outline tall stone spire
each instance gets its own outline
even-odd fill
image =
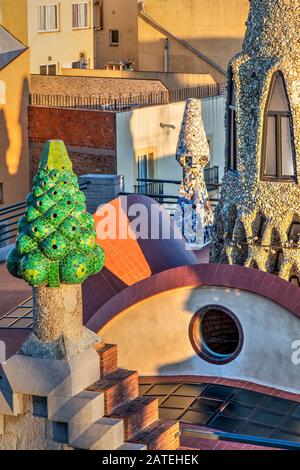
[[[251,56],[264,57],[273,57],[292,56],[296,57],[300,51],[300,30],[299,26],[300,22],[300,0],[250,0],[250,12],[247,24],[247,30],[243,46],[243,53]]]
[[[211,255],[211,261],[243,265],[270,272],[300,285],[300,81],[300,0],[251,0],[246,34],[242,50],[230,63],[228,73],[228,94],[226,114],[226,164],[220,203],[216,210]]]

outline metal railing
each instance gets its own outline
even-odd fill
[[[100,95],[96,96],[66,95],[53,94],[31,93],[29,99],[30,106],[51,107],[56,107],[82,109],[117,111],[121,111],[153,105],[165,104],[175,102],[184,101],[190,98],[201,98],[224,95],[226,92],[226,84],[209,84],[207,85],[200,85],[182,89],[166,91],[135,95],[130,94],[126,96],[110,97],[105,98]]]
[[[134,188],[136,194],[146,195],[151,198],[155,199],[159,204],[176,205],[178,198],[178,187],[175,191],[168,189],[172,186],[179,186],[182,182],[179,180],[153,179],[143,179],[139,178]],[[17,233],[17,228],[20,217],[24,215],[26,210],[26,202],[24,201],[8,206],[0,207],[0,249],[10,244],[14,243]],[[220,188],[219,179],[218,167],[216,166],[204,170],[205,179],[209,193],[212,206],[214,208],[219,201],[219,192]],[[79,185],[80,188],[83,192],[87,189],[89,182],[86,182]],[[130,193],[123,192],[119,195],[126,195]]]
[[[17,232],[17,228],[18,222],[20,218],[25,212],[26,206],[26,202],[24,201],[19,203],[6,206],[0,209],[0,248],[5,246],[15,239]]]
[[[29,297],[18,305],[5,314],[0,318],[0,329],[14,328],[29,329],[32,327],[33,319],[33,297]]]
[[[16,237],[17,233],[17,228],[19,220],[25,213],[26,209],[26,200],[18,203],[2,207],[0,207],[0,248],[4,247],[11,243],[13,243]],[[88,183],[89,182],[78,185],[83,192],[87,189]]]
[[[178,199],[178,188],[174,191],[170,191],[170,186],[179,186],[182,182],[178,180],[154,179],[146,178],[147,179],[138,178],[137,183],[134,187],[135,193],[148,196],[154,199],[161,204],[176,204]],[[204,175],[211,202],[213,207],[219,202],[219,194],[220,190],[219,177],[219,166],[214,166],[204,170]],[[166,188],[167,185],[168,191]]]

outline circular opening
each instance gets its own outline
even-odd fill
[[[56,196],[57,195],[57,191],[54,191],[53,194],[54,195]]]
[[[67,202],[68,205],[71,205],[72,202],[69,200]]]
[[[57,245],[55,244],[53,244],[52,247],[55,251],[57,249]]]
[[[73,226],[72,229],[72,231],[76,231],[76,226]]]
[[[53,213],[53,217],[54,219],[57,218],[57,213]]]
[[[193,346],[198,355],[207,361],[216,364],[222,364],[230,362],[236,358],[242,349],[243,339],[243,333],[242,328],[238,320],[234,314],[225,308],[218,306],[206,306],[195,314],[192,320],[190,330],[190,335]]]

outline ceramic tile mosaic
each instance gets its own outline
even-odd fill
[[[187,242],[197,246],[201,246],[210,239],[210,233],[213,222],[213,214],[204,177],[204,169],[210,158],[210,151],[201,116],[201,107],[200,100],[194,99],[189,99],[186,104],[184,115],[177,148],[176,157],[177,161],[183,168],[183,178],[180,189],[178,203],[180,208],[176,212],[175,216],[179,227],[187,241]]]
[[[87,277],[100,271],[104,264],[104,252],[96,243],[96,235],[93,216],[86,212],[85,197],[79,188],[77,177],[72,171],[72,165],[63,142],[59,141],[49,141],[45,145],[41,159],[38,173],[33,180],[33,191],[26,198],[27,208],[26,212],[18,224],[18,234],[15,247],[11,251],[8,257],[7,264],[9,272],[15,276],[21,278],[34,287],[42,285],[52,287],[59,287],[61,283],[68,284],[79,284],[85,281]]]

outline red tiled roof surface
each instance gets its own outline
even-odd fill
[[[133,285],[158,273],[180,266],[196,264],[198,260],[193,251],[187,249],[185,241],[178,236],[178,232],[165,209],[152,199],[141,195],[130,195],[125,198],[117,198],[101,208],[101,212],[94,215],[97,237],[97,243],[104,249],[106,257],[105,267],[101,272],[87,280],[83,287],[84,317],[86,322],[102,305],[129,286]],[[138,238],[139,227],[135,230],[133,218],[127,214],[135,213],[136,204],[141,204],[147,216],[149,239]],[[117,221],[115,228],[112,224],[112,231],[108,232],[109,236],[105,239],[99,235],[101,230],[106,231],[105,221],[109,211],[115,211],[116,216],[112,219]],[[177,240],[173,235],[170,239],[166,239],[164,230],[169,224],[171,234],[177,234]],[[150,233],[155,233],[157,239],[151,239]],[[157,215],[152,218],[151,214]]]
[[[181,266],[159,273],[128,287],[105,303],[93,316],[88,322],[87,326],[94,331],[98,331],[118,313],[135,304],[150,297],[168,290],[185,287],[208,286],[215,286],[240,289],[260,295],[269,299],[277,303],[295,315],[300,318],[300,289],[290,283],[271,274],[257,270],[235,265],[213,264],[199,264],[197,265]]]

